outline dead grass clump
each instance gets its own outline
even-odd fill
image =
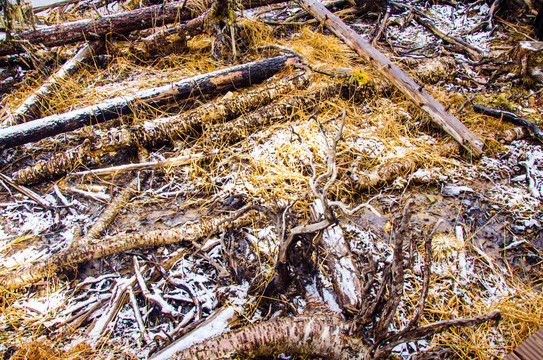
[[[36,340],[30,342],[24,343],[11,357],[12,360],[66,360],[87,359],[91,359],[93,351],[89,346],[83,343],[75,346],[68,351],[58,350],[58,344],[48,340]]]

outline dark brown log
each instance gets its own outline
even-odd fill
[[[536,37],[541,40],[543,40],[543,2],[542,2],[539,10],[533,25]]]
[[[409,99],[424,110],[436,124],[448,133],[465,148],[471,152],[474,156],[479,157],[483,151],[484,143],[471,132],[467,127],[451,114],[419,85],[403,71],[341,20],[322,5],[319,1],[313,0],[296,0],[299,4],[327,27],[337,36],[343,40],[370,64],[391,82]]]
[[[51,136],[71,131],[85,126],[110,120],[133,112],[133,107],[137,104],[145,103],[152,105],[160,105],[172,100],[207,94],[215,94],[222,93],[261,82],[277,73],[287,65],[296,61],[297,58],[290,55],[284,55],[219,70],[182,80],[175,83],[141,91],[133,95],[114,98],[100,104],[90,106],[63,114],[51,116],[6,128],[0,130],[0,149],[8,148],[39,140]]]
[[[12,54],[25,51],[20,43],[40,44],[48,47],[89,40],[97,40],[109,34],[126,34],[133,31],[171,23],[187,21],[195,17],[212,4],[211,0],[198,1],[190,0],[186,2],[182,1],[151,6],[115,14],[102,16],[97,18],[80,20],[13,34],[13,42],[0,42],[0,55]],[[242,4],[244,8],[251,8],[281,2],[281,0],[244,0]]]

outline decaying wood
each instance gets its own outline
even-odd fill
[[[537,141],[543,142],[543,133],[536,124],[513,113],[508,111],[492,109],[478,104],[473,104],[473,108],[475,112],[490,116],[504,120],[517,125],[525,127],[533,138],[539,140]]]
[[[52,75],[31,95],[22,103],[2,125],[9,126],[29,121],[41,117],[41,108],[49,99],[53,91],[57,88],[59,83],[75,73],[80,67],[81,63],[85,62],[97,52],[104,43],[98,42],[92,42],[85,45],[75,54],[73,58],[68,61]]]
[[[211,124],[221,121],[226,121],[236,116],[268,104],[289,91],[302,88],[308,85],[311,75],[308,71],[271,83],[267,83],[247,92],[224,98],[205,105],[186,114],[154,120],[146,123],[146,126],[128,127],[118,131],[111,132],[91,142],[87,141],[78,147],[59,154],[55,154],[51,160],[41,160],[33,166],[19,170],[14,176],[17,184],[32,184],[46,179],[60,176],[71,170],[79,163],[86,163],[91,156],[100,158],[105,153],[139,146],[147,148],[172,140],[179,139],[194,133],[199,134],[203,124]]]
[[[321,308],[317,310],[308,305],[306,313],[297,317],[282,317],[244,327],[239,331],[232,331],[191,347],[174,355],[171,359],[181,360],[200,359],[228,359],[232,357],[248,357],[269,356],[280,353],[316,356],[337,360],[368,359],[370,354],[367,346],[361,342],[349,336],[347,323],[336,313]]]
[[[92,40],[97,40],[110,33],[125,34],[135,30],[150,28],[158,24],[168,24],[177,21],[185,21],[192,18],[194,12],[198,11],[195,0],[183,8],[183,1],[145,7],[139,9],[102,16],[95,18],[63,23],[61,24],[14,34],[14,42],[0,42],[0,55],[12,54],[25,51],[19,43],[32,44],[39,44],[50,47],[81,41]]]
[[[110,120],[133,112],[133,107],[140,103],[159,105],[175,99],[180,99],[207,94],[217,94],[259,83],[272,76],[290,64],[295,62],[296,58],[289,55],[284,55],[219,70],[189,78],[174,83],[140,91],[133,95],[117,97],[96,105],[90,106],[59,115],[53,115],[40,119],[2,129],[0,129],[0,150],[36,141],[51,136],[71,131],[85,126]]]
[[[465,148],[477,157],[481,156],[483,152],[484,143],[471,132],[468,128],[449,112],[438,102],[404,72],[363,38],[336,16],[334,15],[317,0],[297,0],[298,3],[327,27],[337,36],[343,40],[370,64],[391,82],[409,99],[426,112],[435,123],[449,134]]]
[[[230,215],[222,215],[209,220],[196,223],[186,223],[182,227],[165,230],[160,230],[145,232],[120,234],[109,238],[97,239],[78,246],[68,248],[46,259],[41,259],[27,265],[27,267],[9,272],[0,280],[0,286],[12,289],[20,288],[31,284],[49,275],[54,274],[63,269],[83,262],[98,259],[110,255],[133,249],[185,242],[189,244],[213,235],[225,229],[229,226],[246,226],[254,221],[254,217],[249,217],[247,213],[252,207],[246,206]]]
[[[195,17],[212,4],[212,0],[199,1],[195,0],[171,2],[113,14],[101,16],[93,19],[87,19],[64,23],[35,30],[24,31],[13,35],[14,42],[0,42],[0,55],[13,54],[26,51],[21,44],[38,44],[50,47],[82,41],[102,39],[109,34],[126,34],[136,30],[146,29],[159,25],[166,25],[177,21],[181,22],[189,20]],[[241,2],[245,8],[257,7],[280,2],[280,0],[245,0]]]
[[[284,121],[290,118],[302,109],[305,111],[313,111],[320,102],[328,98],[338,95],[342,88],[334,85],[313,92],[305,95],[297,95],[286,98],[273,104],[268,105],[238,118],[234,120],[211,128],[203,133],[207,140],[213,142],[221,142],[231,144],[240,140],[251,134],[256,130],[260,128]]]
[[[363,189],[367,189],[379,186],[395,179],[400,176],[404,176],[412,173],[422,166],[429,155],[432,156],[431,154],[417,154],[415,153],[402,158],[388,164],[378,166],[367,172],[363,172],[356,174],[357,178],[356,183],[357,186]],[[452,142],[448,142],[440,146],[433,154],[436,156],[450,156],[459,153],[460,147],[458,143]]]
[[[145,179],[145,175],[142,175],[143,179],[139,177],[132,179],[128,185],[122,189],[121,193],[116,196],[113,201],[108,204],[101,215],[97,219],[85,235],[81,238],[72,242],[71,247],[75,247],[80,245],[84,245],[99,237],[107,228],[123,208],[130,200],[136,192],[140,184]]]

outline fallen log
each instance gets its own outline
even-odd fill
[[[451,141],[439,146],[434,152],[424,154],[419,152],[391,162],[383,165],[378,166],[366,172],[357,173],[354,183],[355,186],[360,189],[370,189],[387,183],[394,180],[399,177],[414,173],[418,169],[424,164],[426,159],[444,156],[449,157],[459,152],[460,146],[455,142]]]
[[[109,15],[102,16],[92,19],[85,19],[18,33],[13,34],[13,42],[0,42],[0,55],[7,55],[25,51],[22,44],[38,44],[50,47],[82,41],[102,39],[109,34],[126,34],[136,30],[140,30],[172,23],[190,20],[200,14],[202,10],[210,7],[213,1],[209,0],[202,1],[190,0],[161,4]],[[281,0],[243,0],[242,4],[245,9],[281,2]]]
[[[147,232],[129,233],[124,233],[104,239],[96,239],[74,247],[69,247],[50,257],[27,264],[26,268],[6,272],[0,280],[0,286],[10,289],[20,288],[31,284],[49,275],[54,274],[66,268],[83,262],[98,259],[110,255],[133,249],[178,243],[185,242],[189,244],[208,237],[224,230],[229,226],[246,226],[254,222],[254,214],[246,214],[252,208],[245,206],[233,214],[219,216],[209,220],[196,223],[189,222],[180,227],[163,230],[156,230]]]
[[[212,124],[221,121],[227,121],[242,114],[266,105],[290,91],[307,86],[311,77],[309,71],[294,76],[260,86],[252,90],[230,97],[226,97],[200,107],[186,114],[146,122],[145,126],[124,128],[119,131],[109,132],[91,141],[87,139],[81,146],[56,154],[48,160],[41,160],[34,165],[22,169],[13,175],[17,184],[31,184],[47,179],[61,176],[72,170],[78,163],[86,163],[90,157],[101,157],[107,153],[140,146],[146,148],[184,137],[192,133],[199,133],[203,123]]]
[[[24,101],[2,125],[9,126],[33,120],[41,117],[41,109],[43,105],[48,99],[57,86],[59,82],[74,74],[79,69],[81,64],[99,50],[103,43],[99,42],[93,42],[83,46],[76,54],[73,58],[68,61],[52,75],[31,95]]]
[[[484,143],[478,138],[462,123],[448,111],[403,71],[341,20],[327,9],[317,0],[296,0],[304,9],[310,13],[333,32],[337,36],[343,40],[370,64],[392,83],[410,100],[423,109],[435,123],[449,134],[465,148],[478,158],[483,152]]]
[[[58,115],[53,115],[40,119],[2,129],[0,129],[0,150],[13,147],[77,129],[87,125],[108,121],[133,112],[133,108],[138,104],[160,105],[172,100],[207,94],[217,94],[258,83],[274,75],[286,66],[295,62],[296,58],[289,55],[285,55],[218,70],[179,81],[175,83],[140,91],[133,95],[117,97],[95,105]]]

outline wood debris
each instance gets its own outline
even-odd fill
[[[541,121],[543,110],[541,0],[437,3],[406,2],[234,0],[138,1],[66,0],[34,8],[19,2],[2,9],[6,40],[0,40],[0,90],[5,93],[0,100],[0,354],[4,359],[35,358],[133,358],[137,359],[302,358],[352,359],[469,358],[484,359],[504,357],[543,324],[538,310],[543,306],[541,287],[543,256],[543,159]]]

